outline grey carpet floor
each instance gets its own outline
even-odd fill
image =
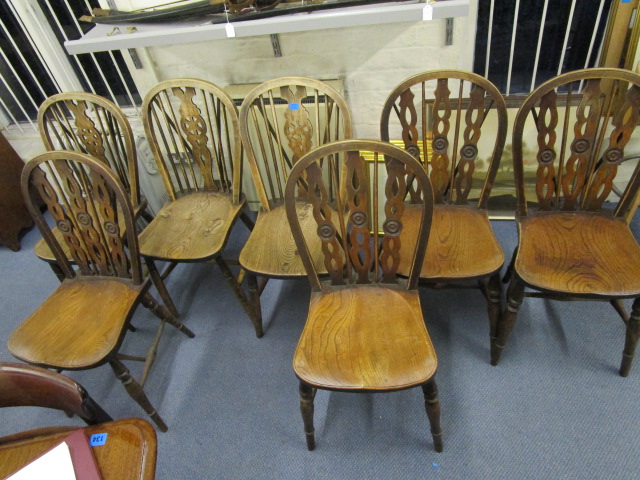
[[[169,426],[169,433],[158,433],[157,479],[352,478],[480,478],[510,479],[529,478],[640,478],[639,433],[640,359],[628,379],[616,374],[624,342],[624,325],[608,304],[589,302],[560,303],[526,298],[499,367],[489,365],[488,324],[484,299],[476,290],[420,290],[423,310],[439,359],[438,383],[442,410],[444,453],[434,452],[419,389],[387,394],[317,393],[315,414],[317,449],[307,452],[298,407],[297,383],[291,368],[292,355],[306,315],[310,289],[307,280],[270,281],[262,297],[266,336],[256,340],[251,324],[215,265],[182,265],[171,274],[167,283],[184,321],[197,335],[193,340],[168,327],[145,390]],[[24,235],[22,251],[15,253],[0,247],[0,310],[0,361],[13,361],[5,343],[12,330],[54,290],[58,282],[47,266],[31,253],[39,234],[35,229]],[[115,419],[146,415],[128,396],[107,365],[91,371],[70,372]],[[17,408],[0,412],[0,435],[44,424],[82,424],[79,420],[39,409]],[[138,332],[127,334],[123,351],[134,354],[145,353],[156,320],[142,307],[133,316]],[[494,227],[509,260],[516,241],[514,222],[494,222]],[[238,225],[230,241],[230,253],[237,252],[246,234],[244,226]],[[133,373],[139,375],[142,366],[129,363]]]

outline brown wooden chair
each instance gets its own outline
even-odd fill
[[[59,410],[69,414],[76,415],[88,425],[93,425],[113,420],[110,416],[93,400],[82,386],[64,375],[38,367],[16,363],[0,362],[0,408],[32,406]],[[78,427],[46,427],[1,437],[0,444],[33,437],[36,433],[41,434],[74,429]]]
[[[237,219],[242,218],[251,229],[252,223],[244,212],[246,200],[241,191],[242,147],[239,131],[237,108],[228,94],[214,84],[196,79],[174,79],[160,82],[145,95],[142,107],[142,116],[146,134],[164,183],[169,200],[154,219],[140,235],[140,251],[145,259],[168,261],[171,266],[162,274],[163,279],[179,263],[215,261],[220,268],[246,312],[255,323],[255,315],[232,271],[222,255],[229,235]],[[166,292],[160,292],[172,311],[177,312]],[[152,277],[159,275],[152,261],[147,261]]]
[[[322,146],[301,158],[291,171],[285,193],[287,217],[312,288],[309,313],[294,355],[293,369],[300,382],[301,409],[308,449],[314,449],[313,404],[316,389],[356,392],[387,392],[422,386],[436,451],[441,451],[440,409],[435,378],[437,359],[423,318],[417,286],[430,228],[433,203],[432,189],[426,173],[412,156],[400,148],[378,141],[346,140]],[[412,250],[402,252],[400,247],[406,240],[404,221],[409,204],[405,202],[422,204]],[[344,188],[338,190],[335,206],[322,166],[328,162],[333,172],[342,171],[345,176]],[[313,240],[322,242],[323,264],[319,269],[310,250]],[[409,254],[409,278],[397,276],[402,253]],[[373,152],[370,162],[363,158],[363,151]],[[408,195],[411,188],[421,194]]]
[[[179,322],[165,307],[159,305],[148,292],[150,284],[142,275],[133,212],[130,200],[114,173],[100,162],[87,155],[69,151],[57,151],[40,155],[26,164],[22,178],[22,189],[28,207],[39,229],[52,251],[65,276],[59,287],[13,332],[8,341],[8,349],[16,358],[31,364],[62,370],[90,369],[108,363],[129,393],[147,412],[163,432],[167,427],[149,401],[142,388],[153,363],[162,331],[167,322],[192,338],[194,334]],[[161,321],[152,346],[145,357],[121,354],[119,350],[132,317],[139,303],[153,312]],[[36,204],[37,195],[43,199],[74,261],[75,270]],[[140,383],[136,381],[121,361],[126,359],[146,362]]]
[[[621,198],[611,195],[624,156],[624,151],[640,120],[640,75],[617,69],[587,69],[568,73],[549,80],[537,88],[526,98],[515,119],[513,138],[513,154],[517,199],[517,216],[519,231],[519,244],[508,273],[511,279],[507,292],[507,305],[498,327],[498,337],[492,346],[492,363],[497,365],[524,296],[543,296],[563,300],[582,299],[610,301],[626,323],[626,341],[619,375],[628,376],[640,329],[640,248],[626,223],[626,216],[632,207],[640,185],[640,167],[636,167],[627,183]],[[634,299],[631,317],[626,313],[622,301],[625,297]],[[536,140],[526,142],[536,147],[532,149],[526,148],[524,141],[530,137]],[[534,167],[525,171],[526,164]]]
[[[381,118],[381,137],[384,142],[401,138],[401,145],[421,162],[433,185],[435,202],[431,235],[420,274],[421,284],[433,287],[479,287],[487,300],[491,341],[495,338],[496,326],[501,310],[501,296],[500,271],[504,262],[504,254],[491,228],[488,215],[488,203],[503,151],[507,129],[507,114],[504,100],[498,89],[490,82],[477,74],[451,70],[440,70],[418,74],[403,81],[390,94],[384,106]],[[407,209],[404,225],[408,237],[415,236],[420,214],[418,204]],[[408,276],[411,257],[404,252],[413,248],[413,241],[407,241],[401,247],[401,262],[398,272]]]
[[[260,296],[269,278],[291,278],[305,276],[305,271],[290,231],[285,225],[284,188],[291,169],[302,156],[314,148],[329,142],[352,137],[351,116],[345,101],[337,91],[323,82],[303,77],[283,77],[266,82],[252,90],[244,100],[240,110],[240,121],[243,143],[247,151],[248,161],[260,203],[260,210],[253,230],[240,255],[239,262],[246,272],[251,301],[258,318],[256,325],[256,337],[262,337],[263,333]],[[322,254],[319,241],[310,247],[313,257],[322,264]],[[257,276],[263,277],[263,282],[258,283]]]
[[[63,150],[74,151],[87,154],[101,161],[112,169],[128,193],[135,213],[149,221],[153,218],[146,210],[146,199],[141,195],[138,178],[137,154],[132,130],[127,118],[120,108],[112,102],[95,94],[80,92],[68,92],[54,95],[45,100],[41,105],[38,112],[38,126],[46,151]],[[54,256],[44,239],[40,239],[35,248],[35,252],[38,257],[48,262],[61,280],[65,277],[55,262]],[[62,235],[54,228],[54,233],[63,247]],[[68,259],[72,258],[69,250],[65,249]]]

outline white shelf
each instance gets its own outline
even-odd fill
[[[347,7],[336,9],[286,15],[256,20],[232,22],[235,30],[235,37],[240,37],[344,27],[423,20],[424,2],[397,2],[381,4]],[[114,25],[97,25],[80,39],[65,42],[65,46],[69,54],[76,54],[133,48],[189,43],[228,38],[224,24],[202,24],[198,22],[187,23],[181,22],[172,24],[134,24],[118,25],[119,33],[108,35],[114,31]],[[442,0],[432,5],[432,19],[468,16],[469,0]],[[126,32],[129,26],[135,26],[136,30],[131,33]]]

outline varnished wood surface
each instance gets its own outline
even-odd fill
[[[103,480],[151,480],[155,478],[155,469],[157,450],[157,442],[155,430],[149,423],[141,419],[135,418],[116,421],[83,428],[88,439],[92,434],[107,433],[107,442],[101,446],[91,447]],[[0,478],[4,478],[13,473],[40,456],[64,440],[71,433],[67,431],[33,438],[0,446]]]
[[[376,285],[331,289],[326,292],[312,292],[308,318],[294,355],[293,366],[296,375],[303,381],[312,386],[323,388],[343,390],[396,390],[423,384],[435,374],[437,366],[436,355],[426,329],[417,290],[409,291]]]
[[[0,177],[0,245],[4,245],[17,252],[20,248],[19,237],[20,231],[33,225],[33,221],[24,202],[20,188],[20,176],[24,163],[4,136],[0,132],[0,166],[2,173]]]
[[[117,347],[121,338],[126,330],[124,326],[134,308],[140,292],[140,287],[134,287],[131,283],[121,279],[104,277],[65,280],[45,302],[13,332],[8,342],[9,351],[16,357],[28,363],[51,366],[67,369],[90,367],[99,363]]]
[[[160,259],[179,261],[196,261],[211,258],[219,254],[226,241],[233,223],[242,210],[244,203],[233,204],[231,195],[223,193],[211,192],[194,192],[165,205],[155,218],[139,236],[140,250],[142,255]]]
[[[500,246],[492,231],[486,211],[478,210],[474,207],[446,205],[434,205],[431,231],[425,257],[419,278],[430,280],[447,280],[480,278],[498,271],[504,263],[504,255]],[[402,218],[404,227],[401,248],[401,260],[399,271],[404,275],[408,275],[416,230],[419,222],[420,206],[408,204]]]
[[[287,219],[285,207],[282,205],[267,212],[262,209],[259,213],[254,228],[239,257],[240,264],[247,270],[258,274],[276,277],[304,276],[307,274],[297,248]],[[300,214],[301,227],[309,244],[309,250],[315,266],[319,273],[326,273],[322,248],[322,243],[316,234],[317,225],[313,217],[311,204],[298,202],[296,207]]]
[[[591,295],[607,297],[635,296],[640,294],[640,248],[622,217],[617,219],[591,214],[569,213],[555,213],[526,217],[520,221],[520,244],[516,259],[515,268],[522,280],[529,285],[540,289],[577,295]]]

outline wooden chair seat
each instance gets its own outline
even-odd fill
[[[449,281],[459,279],[472,279],[486,277],[500,270],[504,262],[504,254],[492,230],[486,211],[471,207],[439,204],[434,206],[430,238],[420,275],[420,279]],[[419,223],[420,207],[416,205],[408,205],[403,215],[403,224],[408,238],[416,238]],[[414,247],[408,240],[401,245],[401,262],[399,270],[404,276],[409,274],[410,254]]]
[[[220,253],[225,244],[232,226],[244,207],[244,202],[234,203],[230,194],[212,192],[197,192],[191,193],[165,205],[154,219],[139,236],[140,251],[143,256],[157,259],[182,262],[197,261],[214,257]]]
[[[13,332],[8,342],[9,351],[19,359],[32,364],[45,365],[65,369],[87,368],[98,364],[117,348],[126,330],[125,325],[142,290],[126,281],[113,277],[101,277],[96,279],[70,280],[66,281],[30,316]]]
[[[525,283],[538,289],[574,295],[613,297],[630,297],[640,295],[640,248],[629,228],[622,218],[613,218],[587,213],[552,213],[554,214],[524,217],[520,223],[520,244],[515,266],[519,276]]]
[[[285,207],[281,205],[268,211],[260,210],[254,228],[239,257],[240,264],[247,270],[253,273],[270,277],[281,278],[300,276],[306,276],[306,272],[287,221]],[[302,230],[313,234],[308,236],[310,253],[314,264],[319,274],[326,274],[321,240],[315,235],[316,225],[310,204],[298,202],[295,207],[300,211]],[[333,218],[338,218],[336,213]]]
[[[366,285],[356,288],[347,288],[335,290],[328,293],[312,292],[308,317],[294,356],[293,367],[298,378],[311,386],[328,389],[347,390],[398,390],[423,384],[436,374],[437,358],[425,326],[417,290],[395,290],[387,286]],[[393,312],[393,319],[389,319],[389,312]]]

